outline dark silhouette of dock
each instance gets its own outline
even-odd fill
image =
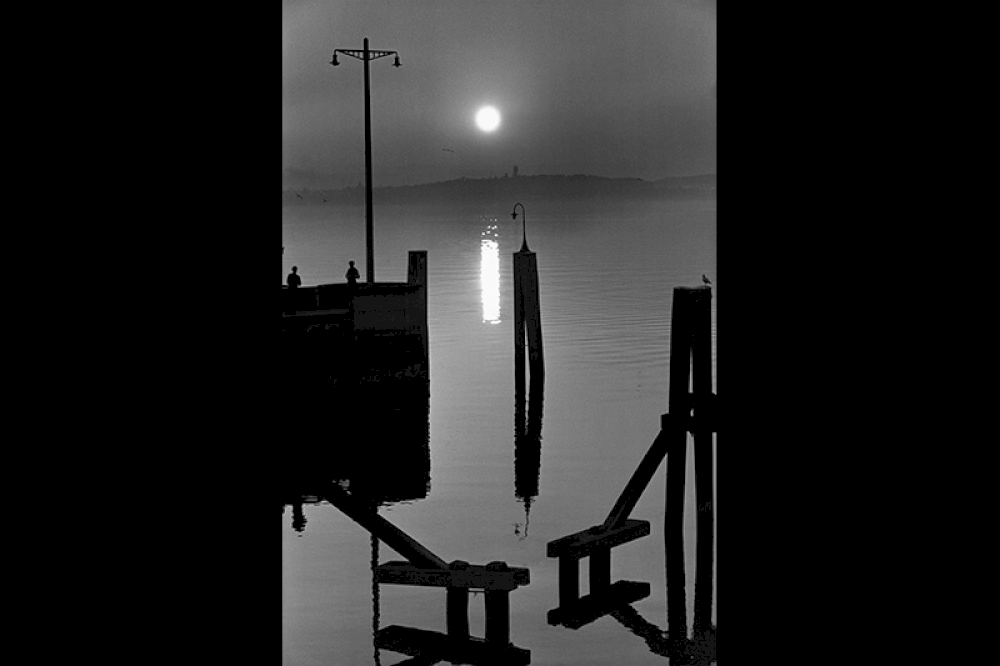
[[[373,388],[374,383],[392,384],[400,388],[422,384],[426,391],[429,380],[429,333],[427,323],[427,251],[410,251],[408,259],[408,278],[406,282],[359,283],[356,287],[345,283],[282,288],[282,350],[286,375],[299,394],[320,392],[332,397]],[[378,387],[383,395],[387,386]]]

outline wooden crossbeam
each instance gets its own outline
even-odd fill
[[[530,584],[530,573],[529,568],[511,567],[506,571],[488,569],[486,565],[467,565],[463,568],[443,570],[418,567],[409,562],[401,561],[391,561],[378,565],[375,572],[377,583],[440,587],[473,588],[488,590],[513,590],[522,585]]]
[[[501,663],[519,666],[530,664],[530,651],[510,644],[501,645],[481,638],[472,637],[461,639],[437,632],[396,625],[391,625],[378,631],[375,637],[375,646],[380,649],[385,649],[408,655],[450,661],[454,663],[473,664]]]
[[[561,625],[574,629],[578,629],[609,613],[625,604],[629,604],[649,596],[652,588],[648,582],[627,581],[623,580],[614,583],[603,591],[589,594],[568,605],[562,605],[547,612],[547,620],[549,625]]]
[[[581,558],[589,555],[597,549],[613,547],[646,536],[650,534],[650,521],[629,519],[620,522],[617,526],[608,528],[600,525],[548,542],[547,547],[547,557],[568,557]]]
[[[661,429],[665,430],[672,427],[679,427],[688,432],[697,433],[708,431],[713,433],[717,432],[717,419],[713,408],[703,409],[700,416],[696,406],[694,415],[689,415],[673,416],[670,414],[665,414],[661,415]],[[714,399],[715,395],[714,392],[706,402],[709,405],[714,405]]]
[[[405,557],[416,566],[447,571],[448,564],[428,549],[370,508],[363,505],[353,498],[336,484],[329,483],[321,495],[353,520],[377,537],[392,549]]]
[[[626,521],[645,490],[667,452],[668,439],[663,429],[661,431],[649,448],[601,527],[608,528],[613,528]],[[661,422],[669,422],[668,415],[662,415]]]

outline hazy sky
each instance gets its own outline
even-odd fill
[[[402,67],[394,68],[392,56],[370,62],[374,186],[413,184],[458,178],[503,176],[517,165],[521,174],[586,174],[653,179],[674,175],[695,175],[716,172],[716,0],[284,0],[282,19],[282,113],[283,187],[341,187],[364,182],[364,62],[340,54],[338,68],[329,65],[334,49],[361,49],[367,36],[372,50],[398,50]],[[484,105],[494,105],[503,117],[500,127],[490,134],[475,125],[475,112]]]

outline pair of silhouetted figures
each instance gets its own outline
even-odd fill
[[[360,273],[355,267],[355,262],[352,260],[349,261],[349,268],[345,276],[349,285],[356,286],[357,281],[360,277]],[[289,288],[293,289],[301,286],[301,279],[297,272],[297,266],[292,266],[291,272],[288,276],[286,281]]]

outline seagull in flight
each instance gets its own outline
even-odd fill
[[[711,285],[712,284],[708,277],[704,274],[702,276],[703,283],[707,285]]]
[[[455,151],[447,148],[443,148],[440,150],[445,151],[455,154]]]

